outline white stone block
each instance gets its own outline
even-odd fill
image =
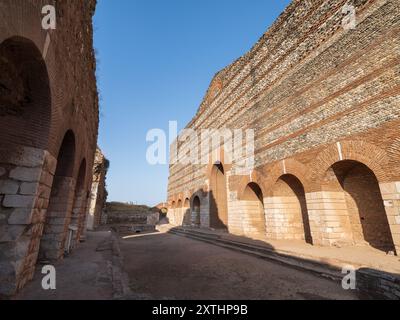
[[[38,185],[37,183],[33,182],[23,182],[20,187],[20,191],[19,193],[23,195],[35,195],[37,191]]]
[[[382,194],[389,194],[396,193],[396,187],[395,183],[390,182],[388,183],[380,183],[379,186]]]
[[[386,207],[390,207],[389,208],[394,206],[394,205],[393,201],[389,200],[385,200],[384,202],[384,206]]]
[[[26,228],[26,226],[16,226],[2,225],[4,226],[0,226],[0,242],[5,242],[14,241],[21,237],[24,232]]]
[[[10,178],[11,178],[22,181],[29,182],[35,182],[39,181],[41,176],[42,170],[42,168],[33,168],[20,167],[13,169],[10,173]]]
[[[14,208],[32,208],[35,200],[34,196],[14,195],[6,195],[4,198],[3,202],[3,206],[5,207]]]
[[[42,166],[44,159],[44,150],[28,147],[24,147],[18,146],[20,147],[12,148],[11,154],[8,149],[6,152],[1,152],[4,150],[0,150],[0,158],[0,162],[4,162],[12,164],[19,166],[28,167],[35,167]],[[5,155],[4,159],[3,160],[2,155]]]
[[[11,225],[23,225],[30,224],[31,222],[32,214],[33,210],[28,208],[16,208],[11,214],[7,222]]]
[[[0,180],[0,194],[10,195],[17,194],[18,188],[19,188],[19,184],[17,181],[9,180]]]

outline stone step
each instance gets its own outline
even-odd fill
[[[170,233],[206,242],[215,245],[254,256],[264,259],[269,260],[293,267],[297,269],[306,270],[320,276],[334,280],[341,280],[343,277],[340,270],[335,268],[331,268],[318,262],[310,261],[305,259],[283,255],[283,254],[274,252],[274,250],[261,246],[235,241],[224,239],[220,236],[215,234],[210,234],[193,230],[190,230],[178,228],[170,229]]]
[[[217,234],[210,232],[191,229],[179,228],[172,228],[169,232],[178,236],[182,236],[246,254],[304,271],[341,283],[344,276],[340,266],[348,264],[338,260],[332,265],[316,260],[310,260],[313,258],[288,253],[278,252],[273,249],[266,246],[226,239],[223,234]],[[400,299],[400,277],[399,275],[352,264],[356,268],[357,280],[357,289],[365,298],[384,299],[392,299],[396,300]]]

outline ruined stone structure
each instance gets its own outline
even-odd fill
[[[86,225],[88,230],[95,230],[101,223],[102,217],[106,203],[107,196],[106,183],[106,176],[109,164],[108,160],[105,157],[99,148],[97,148],[95,158],[93,170],[93,174],[92,185],[89,204],[88,203],[87,221]]]
[[[24,286],[32,277],[38,261],[50,261],[62,258],[71,240],[69,235],[80,236],[70,230],[78,230],[85,219],[86,205],[91,185],[93,160],[96,147],[98,122],[98,99],[95,75],[95,59],[92,41],[92,17],[95,7],[96,0],[67,1],[17,0],[1,0],[0,5],[0,295],[11,295]],[[56,9],[56,29],[45,30],[42,26],[42,8],[46,5],[53,5]]]
[[[395,251],[400,252],[400,118],[400,2],[396,0],[314,0],[294,0],[265,34],[249,52],[216,75],[196,115],[187,127],[196,130],[207,128],[255,129],[255,169],[246,173],[237,172],[237,163],[225,163],[222,143],[220,161],[202,165],[171,164],[168,192],[169,216],[171,223],[227,230],[232,233],[258,239],[281,239],[302,241],[321,246],[368,245],[386,252]],[[348,28],[348,10],[342,10],[346,4],[355,9],[356,28]],[[176,142],[171,147],[180,149],[180,144]]]

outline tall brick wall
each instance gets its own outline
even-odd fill
[[[98,117],[98,100],[95,76],[95,60],[93,46],[92,18],[96,4],[95,0],[76,1],[2,0],[0,4],[0,253],[0,296],[13,294],[31,279],[39,256],[46,260],[61,258],[66,248],[69,228],[80,221],[77,217],[85,206],[91,182],[91,171],[97,139]],[[42,29],[42,8],[46,5],[54,5],[56,9],[56,30],[46,30]]]
[[[368,228],[374,225],[381,225],[375,228],[382,242],[391,243],[385,250],[400,250],[400,139],[399,135],[400,97],[400,37],[400,4],[397,0],[303,1],[294,0],[249,52],[216,75],[196,115],[186,128],[198,129],[255,129],[255,170],[242,174],[237,173],[237,163],[227,166],[223,162],[227,183],[228,230],[233,233],[243,233],[243,220],[248,212],[242,196],[248,184],[254,182],[261,188],[264,199],[266,230],[265,238],[311,238],[315,245],[356,244],[361,230],[363,241],[375,246],[374,239],[368,239]],[[210,227],[209,219],[213,180],[209,165],[171,164],[168,185],[168,201],[170,205],[201,192],[202,227]],[[346,3],[355,6],[357,24],[355,29],[343,28],[343,7]],[[367,167],[372,174],[365,176],[357,175],[358,165]],[[349,169],[341,175],[334,172],[337,162]],[[373,199],[354,209],[354,203],[369,196]],[[298,181],[297,186],[284,181],[283,176],[291,176]],[[380,218],[373,214],[379,206]],[[377,182],[369,189],[375,178]]]
[[[102,216],[106,205],[107,194],[106,185],[106,176],[108,168],[108,161],[103,154],[101,150],[97,147],[93,170],[92,187],[89,204],[87,210],[87,221],[86,223],[87,229],[92,230],[96,229],[101,223]]]

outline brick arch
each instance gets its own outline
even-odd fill
[[[396,138],[388,148],[387,150],[390,172],[388,169],[388,173],[389,171],[391,175],[391,180],[397,181],[400,180],[400,169],[398,165],[400,161],[400,138]]]
[[[188,206],[190,206],[190,199],[187,197],[185,197],[185,200],[183,202],[185,207]]]
[[[255,169],[257,170],[252,171],[250,175],[241,177],[241,178],[238,183],[238,190],[237,188],[238,195],[237,193],[238,200],[242,200],[244,196],[246,188],[250,183],[254,183],[258,185],[262,192],[264,196],[267,194],[268,189],[266,185],[267,179],[263,172],[260,170]]]
[[[79,164],[78,172],[76,180],[76,189],[79,190],[77,189],[81,190],[86,189],[87,179],[87,171],[88,171],[87,167],[87,163],[86,158],[81,158],[80,162],[79,160],[80,166]]]
[[[74,202],[76,183],[77,177],[73,175],[76,171],[75,166],[77,157],[76,152],[76,144],[75,135],[72,130],[67,130],[64,135],[58,152],[56,169],[51,190],[48,208],[45,221],[44,236],[41,241],[39,254],[40,260],[57,260],[63,257],[68,231],[68,227],[71,220]]]
[[[48,83],[50,90],[51,103],[48,104],[51,109],[50,115],[51,121],[46,149],[51,155],[56,157],[59,140],[56,137],[59,132],[59,128],[65,120],[61,112],[62,106],[60,97],[66,96],[57,81],[60,76],[60,68],[57,64],[56,57],[56,49],[57,45],[52,41],[48,47],[46,56],[44,58],[43,53],[46,41],[47,31],[42,28],[41,21],[43,17],[41,12],[42,6],[39,2],[25,1],[23,4],[20,0],[18,5],[7,5],[7,0],[4,9],[6,13],[4,17],[16,17],[24,23],[8,23],[6,28],[1,28],[0,33],[0,43],[3,43],[10,39],[23,39],[32,43],[33,46],[36,47],[39,54],[38,59],[42,60],[46,68],[49,80]],[[36,81],[35,86],[39,85],[44,81]]]
[[[231,165],[224,165],[222,156],[221,161],[214,163],[210,163],[209,166],[209,191],[208,189],[210,208],[209,212],[210,222],[210,227],[217,229],[226,229],[228,226],[228,212],[227,179],[227,171],[230,169]]]
[[[229,164],[225,163],[225,152],[223,147],[221,147],[220,150],[220,161],[211,162],[211,155],[209,156],[210,160],[206,168],[206,175],[210,180],[212,173],[215,164],[220,164],[223,166],[225,173],[231,170],[232,166],[232,164]]]
[[[192,221],[191,221],[193,226],[200,227],[201,225],[201,210],[202,202],[201,198],[198,194],[194,194],[192,198],[191,197],[190,205],[192,216]]]
[[[265,195],[272,196],[274,187],[276,183],[282,176],[289,175],[296,177],[300,181],[304,188],[305,192],[310,189],[311,184],[310,177],[310,173],[309,169],[305,165],[300,162],[293,159],[286,159],[276,163],[268,170],[268,174],[267,178],[265,182]]]
[[[73,130],[67,130],[63,136],[59,149],[57,157],[57,166],[55,174],[57,176],[69,177],[73,177],[76,169],[75,168],[76,158],[77,160],[76,151],[77,147],[76,142],[76,138],[75,134]]]
[[[286,173],[278,177],[271,189],[271,196],[267,201],[267,212],[273,213],[269,216],[274,218],[276,222],[286,225],[285,236],[283,237],[299,240],[304,240],[308,243],[312,244],[313,242],[311,231],[310,222],[304,185],[302,181],[295,175],[286,170]],[[281,215],[276,216],[277,211],[281,213]],[[277,234],[281,233],[277,227]]]
[[[52,115],[52,101],[49,75],[45,61],[43,59],[40,51],[34,42],[27,38],[16,36],[4,40],[0,44],[0,81],[1,85],[0,98],[0,134],[2,138],[2,144],[10,144],[43,149],[47,149],[48,147]]]
[[[196,196],[199,197],[200,201],[206,197],[207,195],[207,191],[203,188],[200,189],[195,192],[192,192],[191,196],[190,197],[190,202],[192,205],[193,200]]]
[[[370,143],[358,140],[348,140],[340,142],[341,155],[340,156],[338,144],[331,145],[318,154],[315,160],[311,164],[310,168],[312,180],[314,184],[313,187],[319,189],[328,171],[335,163],[347,160],[356,161],[367,166],[375,175],[379,182],[384,182],[389,180],[385,171],[389,163],[389,160],[385,151],[377,146]]]

